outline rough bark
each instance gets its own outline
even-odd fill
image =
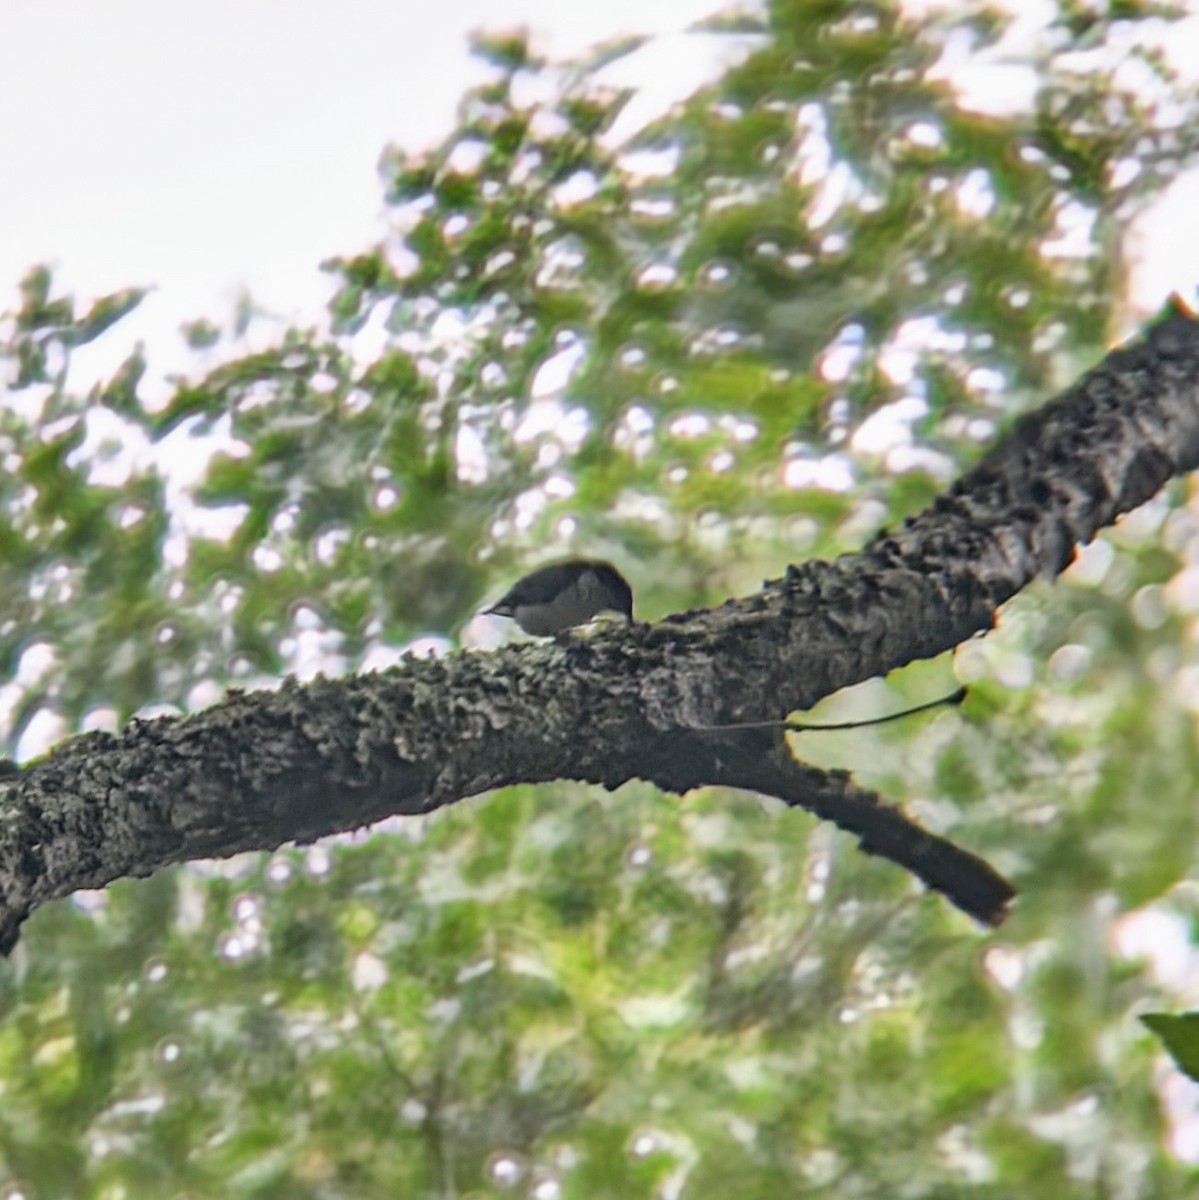
[[[795,763],[781,731],[703,732],[694,727],[785,716],[842,687],[946,650],[993,624],[997,608],[1034,578],[1055,576],[1071,561],[1075,547],[1199,462],[1199,323],[1176,303],[1134,343],[1113,353],[1065,393],[1019,421],[986,458],[924,512],[854,555],[796,566],[752,595],[656,622],[553,643],[408,661],[389,672],[229,696],[220,705],[186,718],[133,723],[118,735],[83,734],[0,785],[0,949],[11,949],[24,919],[42,902],[187,859],[265,849],[367,824],[388,815],[420,813],[504,785],[568,778],[614,787],[638,776],[675,793],[708,784],[749,788],[806,808],[858,835],[863,848],[894,860],[983,922],[1001,921],[1014,889],[983,861],[922,829],[846,779]]]

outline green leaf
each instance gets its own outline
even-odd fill
[[[1179,1068],[1192,1079],[1199,1081],[1199,1011],[1181,1014],[1149,1013],[1140,1015],[1142,1022],[1156,1035]]]
[[[66,336],[68,343],[74,346],[86,344],[102,334],[138,306],[148,293],[148,288],[128,288],[95,301],[84,316],[76,323]]]

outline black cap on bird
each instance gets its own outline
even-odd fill
[[[524,632],[536,636],[550,636],[589,622],[604,611],[617,612],[632,622],[633,597],[630,585],[612,564],[599,560],[573,559],[544,566],[519,579],[498,602],[483,612],[513,619]]]

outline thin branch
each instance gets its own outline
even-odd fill
[[[1017,890],[984,859],[927,830],[896,807],[884,804],[876,794],[853,783],[846,773],[818,769],[796,761],[780,730],[750,730],[716,740],[695,738],[680,730],[678,744],[667,747],[662,759],[654,762],[653,780],[669,790],[681,792],[697,786],[721,786],[742,789],[777,798],[789,806],[801,808],[857,837],[860,850],[900,865],[974,919],[997,927],[1006,917]]]
[[[791,732],[820,732],[852,730],[886,724],[924,713],[940,707],[958,705],[964,702],[968,692],[964,686],[949,694],[922,704],[878,717],[826,723],[796,721],[792,720],[747,722],[738,724],[726,724],[693,726],[696,730],[704,732],[725,732],[754,729],[779,729]]]

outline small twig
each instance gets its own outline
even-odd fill
[[[967,694],[967,689],[963,686],[948,695],[909,709],[875,718],[835,723],[813,723],[784,720],[708,725],[693,725],[688,727],[701,732],[716,732],[757,729],[782,729],[788,731],[835,731],[875,726],[922,713],[941,706],[956,706],[963,702]]]

